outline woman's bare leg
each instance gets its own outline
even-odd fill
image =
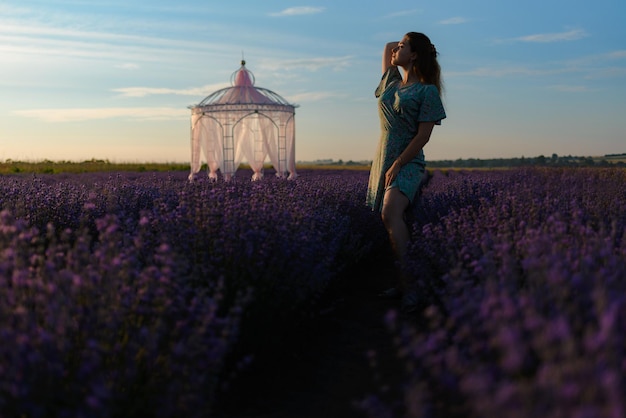
[[[404,213],[409,204],[409,199],[396,188],[390,188],[385,193],[383,201],[382,213],[382,219],[389,236],[393,250],[399,262],[403,265],[406,251],[410,236],[409,230],[404,218]],[[401,286],[404,287],[406,284],[402,282]]]

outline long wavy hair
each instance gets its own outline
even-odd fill
[[[413,67],[413,71],[418,75],[420,82],[427,84],[432,84],[436,86],[441,96],[443,92],[443,84],[441,76],[441,69],[437,59],[438,53],[435,47],[430,40],[425,34],[416,32],[410,32],[405,35],[408,38],[410,47],[412,51],[417,53],[417,59]]]

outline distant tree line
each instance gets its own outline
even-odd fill
[[[587,167],[591,166],[602,167],[611,167],[615,166],[626,167],[626,154],[608,154],[601,158],[597,157],[563,156],[553,154],[549,158],[543,155],[528,158],[524,157],[488,159],[476,159],[472,158],[468,159],[444,160],[428,161],[428,166],[432,168],[454,167],[469,168],[487,168],[510,167],[537,166],[572,167]]]
[[[602,157],[560,156],[553,153],[549,158],[543,155],[528,158],[524,157],[506,158],[482,159],[471,158],[467,159],[445,160],[427,160],[428,168],[490,168],[536,166],[571,167],[587,167],[591,166],[600,167],[626,167],[626,153],[620,154],[606,154]],[[348,161],[327,159],[309,162],[316,165],[343,166],[370,166],[372,161]]]

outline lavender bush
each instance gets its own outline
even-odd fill
[[[237,334],[239,311],[235,306],[224,316],[217,315],[220,296],[218,287],[212,294],[190,288],[176,280],[174,262],[167,244],[158,245],[149,266],[138,260],[141,231],[134,241],[120,248],[123,238],[117,218],[108,216],[97,221],[98,243],[92,242],[89,233],[64,230],[58,236],[50,224],[45,235],[4,211],[0,215],[0,311],[2,340],[1,353],[0,408],[3,416],[51,416],[86,417],[135,415],[141,412],[150,416],[173,416],[180,411],[190,416],[210,408],[222,361]]]
[[[264,338],[285,324],[278,319],[297,315],[314,315],[316,300],[334,276],[368,252],[382,234],[372,215],[362,204],[368,173],[303,173],[297,181],[290,182],[267,176],[261,183],[237,178],[229,183],[201,181],[189,184],[184,173],[96,174],[41,176],[9,176],[0,178],[0,331],[0,416],[111,417],[115,416],[206,417],[213,408],[218,387],[252,354],[236,349],[243,329]]]
[[[389,393],[372,395],[359,405],[372,416],[443,417],[621,417],[626,413],[626,339],[623,332],[626,326],[626,171],[618,169],[518,169],[503,171],[453,173],[437,172],[424,192],[422,203],[415,215],[407,271],[415,277],[420,290],[431,302],[412,322],[400,321],[392,311],[388,320],[407,371],[406,384],[395,397]]]

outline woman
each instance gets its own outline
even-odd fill
[[[375,93],[378,98],[381,133],[378,149],[372,164],[369,181],[366,202],[373,210],[380,212],[396,257],[402,266],[410,234],[404,218],[405,212],[415,200],[418,193],[420,184],[425,174],[425,164],[423,148],[429,140],[434,126],[439,125],[446,116],[440,96],[441,88],[440,67],[437,60],[437,51],[427,36],[421,33],[408,32],[400,42],[391,42],[386,45],[382,58],[382,79]],[[404,311],[416,310],[418,301],[417,295],[407,292],[407,283],[402,282],[398,287],[383,292],[382,297],[399,297],[404,294],[402,305]],[[402,68],[403,74],[399,71],[398,67]]]

